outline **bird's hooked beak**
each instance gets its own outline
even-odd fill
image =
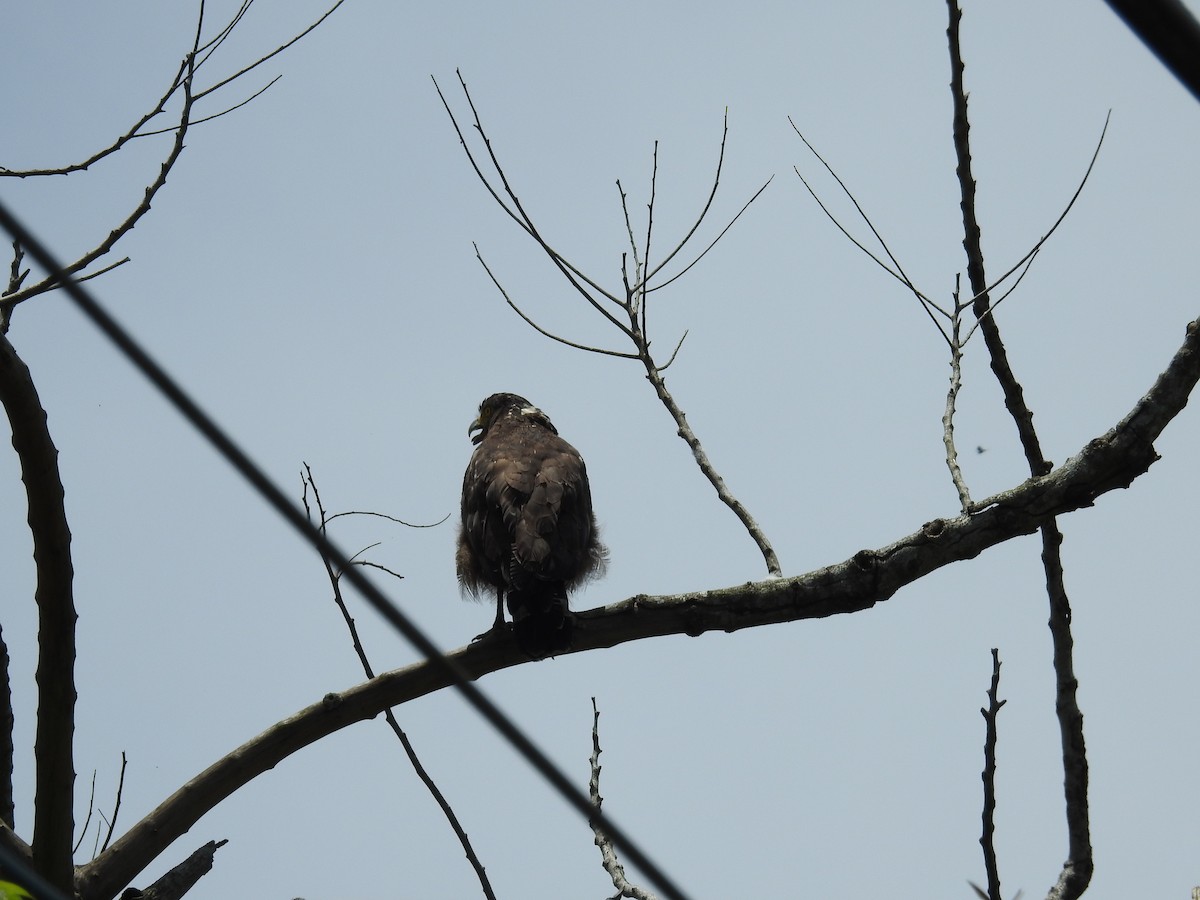
[[[473,444],[479,444],[482,440],[484,427],[481,423],[479,418],[476,418],[470,425],[468,429],[468,434]],[[477,430],[480,434],[474,434]]]

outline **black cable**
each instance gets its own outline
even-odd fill
[[[1180,0],[1107,0],[1108,4],[1129,27],[1196,98],[1200,101],[1200,24]]]
[[[328,558],[369,604],[411,643],[430,663],[447,675],[466,700],[510,743],[559,794],[585,818],[597,823],[666,898],[686,900],[686,895],[608,816],[593,806],[588,799],[511,720],[480,691],[383,593],[373,586],[347,556],[313,526],[299,506],[288,498],[223,430],[205,413],[149,354],[96,301],[87,290],[64,271],[60,263],[0,202],[0,225],[48,272],[62,278],[62,288],[82,311],[185,418],[286,521],[324,557]]]

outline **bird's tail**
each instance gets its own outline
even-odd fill
[[[570,648],[573,620],[569,610],[565,584],[561,582],[534,582],[521,589],[510,589],[507,594],[507,604],[513,624],[513,633],[520,647],[533,658],[542,658],[563,652]]]

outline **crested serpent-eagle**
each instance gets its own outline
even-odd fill
[[[485,398],[468,430],[476,446],[464,476],[461,505],[461,523],[456,560],[460,588],[477,598],[490,587],[496,591],[497,609],[494,630],[503,629],[505,600],[513,621],[514,636],[525,651],[538,659],[569,648],[572,622],[568,607],[567,591],[603,571],[607,552],[599,540],[585,464],[578,451],[558,435],[548,416],[524,398],[510,393],[498,393]]]

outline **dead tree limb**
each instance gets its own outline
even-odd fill
[[[64,507],[64,491],[58,464],[58,453],[48,430],[46,414],[29,371],[6,336],[0,335],[0,402],[8,417],[28,501],[28,522],[32,538],[36,577],[35,601],[38,611],[37,719],[35,741],[36,781],[33,838],[33,863],[37,871],[53,885],[69,894],[73,887],[73,741],[76,694],[73,670],[76,652],[71,536]]]
[[[216,850],[225,845],[227,840],[210,841],[196,850],[186,859],[167,872],[144,890],[129,889],[122,893],[122,900],[180,900],[199,880],[212,869]]]
[[[1064,582],[1061,554],[1062,533],[1053,517],[1041,524],[1043,562],[1050,608],[1050,626],[1056,682],[1056,711],[1060,725],[1069,852],[1058,881],[1048,895],[1055,900],[1074,900],[1087,889],[1093,869],[1087,794],[1088,772],[1082,713],[1077,702],[1077,682],[1073,666],[1073,640],[1070,627],[1071,609]],[[975,182],[972,174],[967,96],[963,83],[963,63],[958,32],[962,14],[956,0],[947,0],[949,15],[947,34],[951,61],[951,87],[954,104],[953,133],[962,210],[968,277],[974,296],[973,309],[990,356],[992,371],[999,382],[1007,407],[1013,419],[1032,475],[1036,477],[1051,471],[1052,464],[1045,459],[1022,388],[1011,367],[992,309],[985,272],[980,231],[975,208]]]

